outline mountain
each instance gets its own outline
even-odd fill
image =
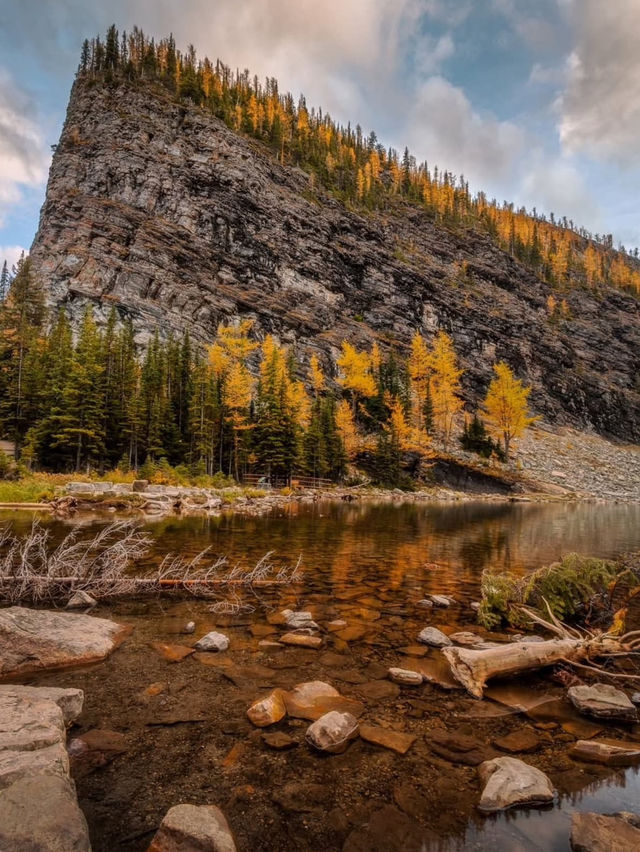
[[[197,341],[210,342],[218,324],[235,317],[252,318],[257,336],[269,332],[293,347],[304,364],[314,352],[330,371],[342,340],[407,350],[415,329],[430,337],[441,327],[451,333],[463,366],[465,396],[472,405],[485,393],[494,361],[504,358],[532,389],[531,407],[552,423],[575,425],[640,443],[640,304],[635,295],[604,280],[597,286],[552,286],[544,270],[525,263],[502,247],[498,230],[433,215],[433,211],[401,193],[393,202],[366,207],[326,188],[313,171],[304,170],[268,144],[218,118],[188,90],[173,91],[150,76],[115,71],[79,74],[73,86],[63,133],[55,151],[39,227],[31,252],[33,270],[44,284],[50,305],[63,305],[76,320],[89,300],[104,320],[113,306],[133,320],[141,344],[159,328],[164,335],[188,330]]]

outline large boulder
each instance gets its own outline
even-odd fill
[[[609,815],[575,812],[572,817],[571,838],[571,847],[574,852],[634,852],[640,848],[640,816],[634,814],[622,813]]]
[[[538,769],[513,757],[499,757],[482,763],[479,769],[480,778],[484,786],[478,808],[482,813],[491,813],[505,810],[517,806],[550,804],[554,798],[554,789],[548,777]]]
[[[236,852],[236,844],[224,814],[214,805],[200,805],[182,804],[173,807],[168,811],[150,845],[147,852]]]
[[[638,711],[626,694],[620,690],[608,684],[598,683],[589,686],[585,685],[571,687],[567,693],[571,702],[578,711],[585,714],[596,718],[613,720],[617,721],[634,722],[638,721]]]
[[[90,852],[89,834],[85,818],[77,803],[74,787],[70,779],[48,775],[39,775],[17,781],[0,794],[0,850],[26,852]]]
[[[65,746],[66,724],[78,716],[82,707],[82,692],[78,690],[12,686],[0,687],[0,850],[24,850],[30,852],[83,852],[90,849],[86,822],[77,804],[74,788],[69,776],[69,760]]]
[[[109,620],[81,614],[31,609],[17,606],[0,610],[0,677],[16,676],[47,669],[53,669],[96,662],[104,659],[118,646],[130,629]]]

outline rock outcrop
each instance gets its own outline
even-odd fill
[[[83,694],[78,690],[1,686],[0,691],[0,849],[36,852],[91,852],[86,821],[77,803],[74,785],[69,776],[69,760],[65,746],[67,725],[81,713]]]
[[[398,203],[390,213],[358,215],[318,189],[301,169],[281,166],[265,146],[231,132],[223,123],[193,105],[175,102],[162,88],[143,83],[106,83],[82,79],[74,84],[64,129],[54,156],[40,226],[32,248],[33,266],[54,305],[64,304],[74,319],[90,301],[104,318],[113,306],[133,318],[141,343],[158,328],[164,333],[186,329],[203,342],[210,340],[219,322],[238,316],[254,318],[257,334],[274,333],[285,343],[295,343],[302,362],[314,351],[328,367],[343,337],[363,346],[374,341],[406,347],[415,328],[430,336],[441,327],[451,332],[466,369],[465,393],[471,402],[485,391],[494,360],[505,358],[533,389],[532,407],[552,422],[575,424],[640,442],[640,396],[637,378],[640,361],[640,306],[636,299],[617,290],[567,292],[568,317],[551,323],[545,304],[550,288],[498,247],[489,236],[470,230],[452,231],[433,222],[422,209]]]

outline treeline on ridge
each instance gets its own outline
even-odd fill
[[[434,220],[451,227],[476,227],[490,233],[504,249],[532,269],[556,290],[580,285],[593,290],[608,285],[640,295],[640,266],[637,248],[630,254],[621,246],[615,249],[611,235],[593,235],[566,218],[548,217],[487,198],[482,191],[472,196],[465,178],[416,161],[407,148],[402,154],[379,143],[375,133],[364,135],[360,127],[341,126],[320,109],[309,108],[303,95],[296,101],[290,93],[281,94],[274,77],[262,82],[247,70],[234,72],[218,60],[198,59],[192,46],[184,53],[177,49],[172,35],[156,42],[136,27],[130,34],[120,34],[113,24],[103,40],[98,37],[83,43],[78,71],[79,78],[116,84],[119,79],[156,81],[175,96],[205,108],[236,131],[256,138],[273,148],[281,162],[296,165],[309,172],[313,180],[346,203],[361,209],[387,209],[400,199],[422,206]]]

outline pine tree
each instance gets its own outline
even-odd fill
[[[19,458],[25,434],[38,417],[37,406],[38,382],[34,380],[34,372],[39,366],[39,355],[42,345],[41,335],[45,318],[44,298],[40,284],[32,275],[30,259],[23,255],[17,264],[7,297],[0,307],[0,431],[5,433],[15,444],[15,456]]]
[[[77,471],[102,457],[105,451],[104,412],[104,367],[102,359],[102,339],[95,323],[92,307],[87,306],[62,393],[62,411],[59,417],[59,429],[53,437],[52,447],[67,455]]]

